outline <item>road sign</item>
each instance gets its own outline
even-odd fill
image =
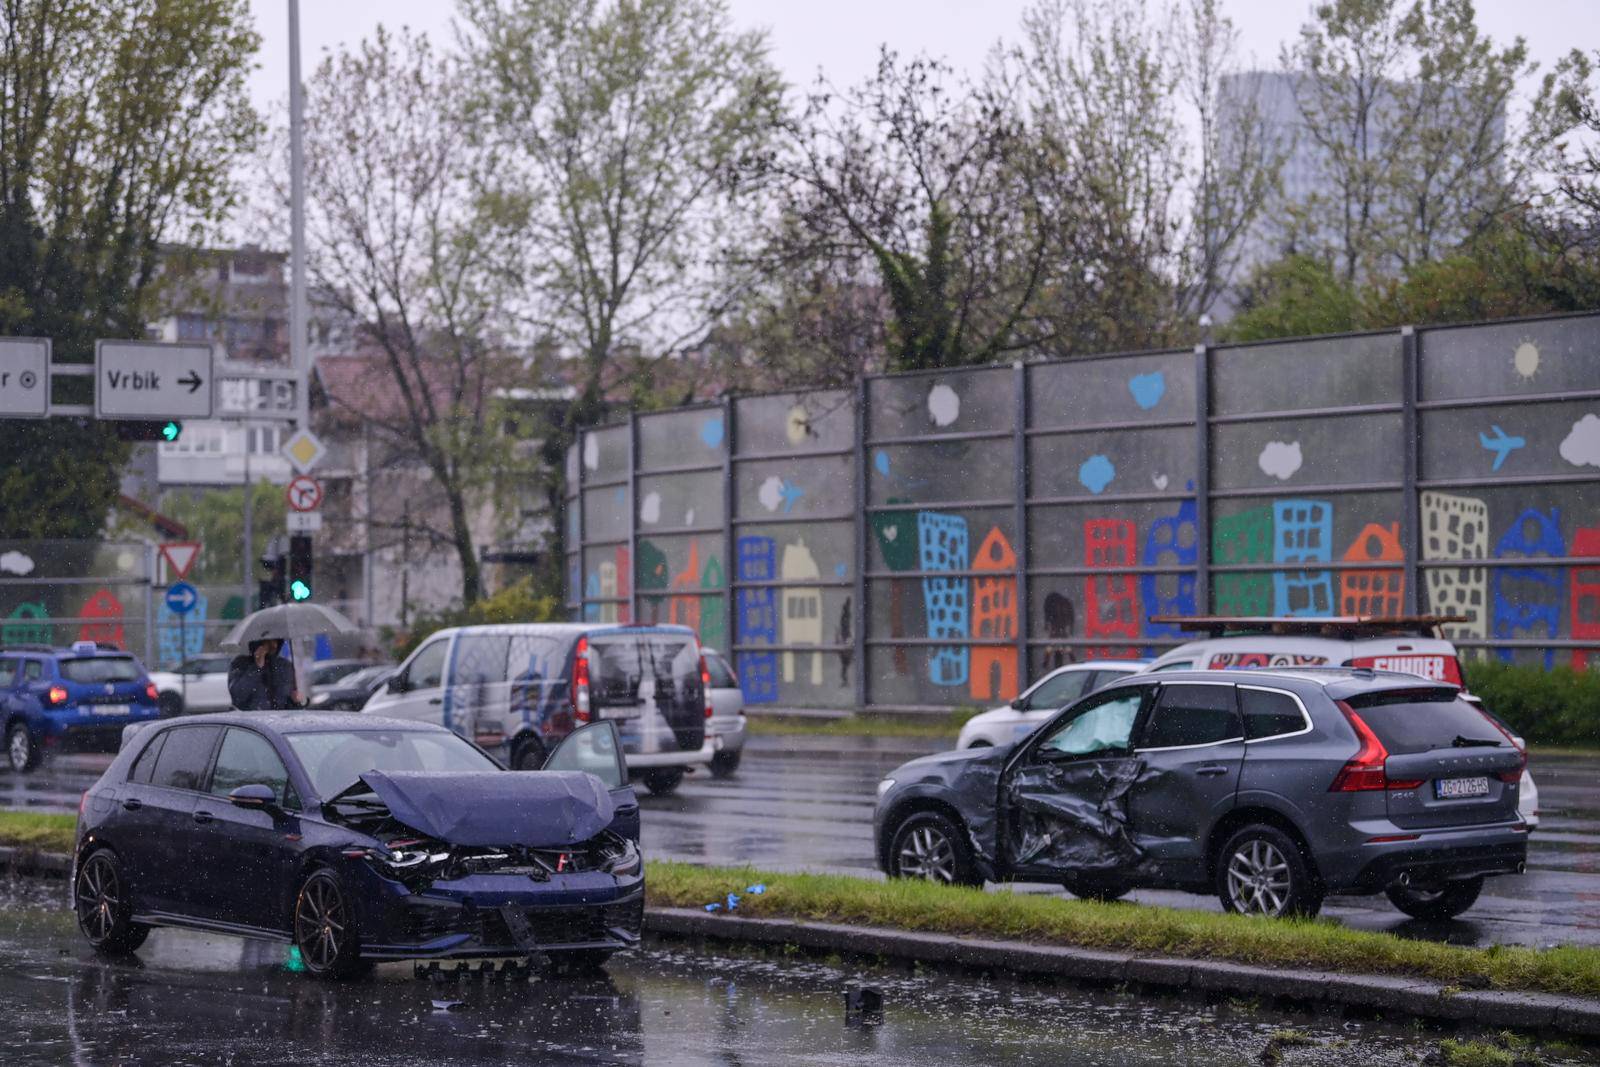
[[[96,341],[95,417],[102,419],[129,419],[158,420],[211,417],[213,405],[212,351],[211,345],[111,340]]]
[[[299,512],[291,511],[286,516],[286,528],[289,533],[311,533],[320,531],[322,527],[322,516],[319,511]]]
[[[198,542],[187,541],[181,542],[164,543],[160,545],[160,553],[166,561],[177,581],[187,577],[199,553],[202,545]]]
[[[165,603],[168,609],[176,615],[181,616],[188,614],[195,606],[199,599],[199,594],[195,587],[189,583],[183,581],[179,581],[170,586],[165,592]]]
[[[325,447],[315,435],[308,430],[301,428],[283,445],[283,452],[297,471],[301,474],[308,474],[320,460],[326,451]]]
[[[323,488],[317,480],[306,475],[299,475],[292,479],[286,488],[286,498],[288,506],[292,511],[305,513],[316,511],[323,500]]]
[[[50,339],[16,337],[0,339],[0,417],[23,418],[43,418],[48,414],[50,394],[49,368],[51,345]]]

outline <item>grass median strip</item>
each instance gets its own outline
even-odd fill
[[[0,846],[32,848],[42,851],[68,853],[72,850],[76,821],[73,815],[10,811],[0,811]]]
[[[717,868],[670,862],[651,862],[646,876],[651,905],[699,908],[754,883],[765,883],[765,893],[741,897],[736,915],[864,925],[1005,940],[1330,971],[1419,977],[1450,985],[1600,997],[1600,949],[1569,947],[1542,949],[1515,947],[1466,948],[1347,929],[1331,920],[1276,920],[1131,904],[1106,904],[1047,896],[987,892],[907,881],[883,882],[845,876],[781,874],[746,868]]]

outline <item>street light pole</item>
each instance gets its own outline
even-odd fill
[[[290,126],[291,202],[291,262],[290,353],[292,366],[297,376],[296,405],[297,428],[309,431],[309,386],[310,372],[307,341],[306,261],[304,208],[303,95],[300,55],[299,0],[289,0]]]

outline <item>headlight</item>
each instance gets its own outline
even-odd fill
[[[895,780],[891,778],[884,778],[878,783],[877,790],[877,796],[880,798],[891,789],[895,784]]]
[[[612,862],[610,869],[610,873],[617,877],[631,877],[636,875],[640,872],[642,865],[642,857],[638,850],[631,841],[624,841],[625,848],[622,854]]]

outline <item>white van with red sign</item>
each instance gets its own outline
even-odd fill
[[[1144,667],[1145,671],[1282,668],[1300,666],[1341,666],[1408,673],[1459,686],[1465,685],[1456,647],[1440,634],[1442,625],[1469,621],[1459,616],[1203,617],[1156,616],[1152,621],[1207,635],[1166,652]],[[1525,769],[1520,787],[1519,810],[1530,828],[1539,825],[1537,786]],[[1466,698],[1483,707],[1476,697],[1463,693]]]

